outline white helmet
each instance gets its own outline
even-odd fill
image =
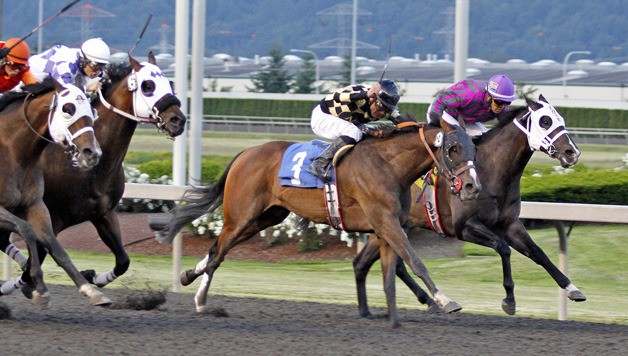
[[[98,63],[104,64],[108,64],[110,59],[110,50],[108,45],[100,38],[94,38],[86,41],[82,44],[81,49],[84,57],[93,62]]]

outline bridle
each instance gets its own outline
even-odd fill
[[[560,137],[569,133],[566,129],[564,120],[551,105],[539,103],[542,107],[534,111],[529,105],[528,111],[521,119],[517,118],[513,119],[513,123],[527,136],[529,145],[532,151],[539,150],[545,151],[550,157],[555,158],[557,153],[554,143]],[[540,126],[539,122],[544,115],[550,117],[552,121],[552,125],[546,129]],[[524,127],[519,120],[526,119],[526,126]],[[559,131],[551,136],[549,136],[557,130]]]
[[[444,167],[436,157],[426,139],[424,131],[424,125],[420,123],[419,132],[420,138],[433,160],[438,172],[444,176],[450,184],[451,193],[455,195],[459,194],[462,187],[462,181],[458,176],[464,172],[471,169],[475,169],[474,160],[475,148],[472,143],[466,145],[455,140],[447,139],[458,133],[457,129],[453,131],[445,133],[444,139],[442,130],[437,134],[434,143],[434,147],[440,147],[444,145],[441,149],[442,160]],[[463,146],[463,157],[455,161],[449,156],[450,148],[460,143]],[[463,164],[462,168],[455,168]]]

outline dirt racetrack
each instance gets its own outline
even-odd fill
[[[358,319],[356,308],[352,306],[213,296],[209,300],[210,312],[205,314],[194,313],[192,295],[167,293],[165,304],[152,311],[140,311],[90,307],[74,287],[51,285],[52,300],[48,309],[38,310],[18,292],[0,299],[11,310],[12,318],[0,320],[3,355],[310,355],[593,355],[622,355],[628,350],[628,326],[512,317],[485,316],[460,313],[453,315],[429,315],[422,310],[400,310],[401,328],[393,330],[389,328],[384,309],[373,309],[376,320]],[[108,293],[115,301],[125,297],[129,290],[108,288]]]

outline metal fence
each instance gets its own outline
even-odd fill
[[[203,129],[210,131],[228,131],[251,132],[260,132],[294,134],[311,134],[310,122],[309,118],[262,117],[258,116],[211,115],[204,115],[203,124]],[[573,139],[580,143],[609,144],[628,145],[628,129],[585,128],[570,128],[569,132]]]

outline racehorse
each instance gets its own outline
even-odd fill
[[[54,237],[49,213],[43,201],[44,187],[44,179],[39,160],[45,148],[51,143],[60,149],[67,164],[73,166],[75,172],[92,168],[98,163],[101,156],[101,150],[95,137],[93,128],[94,116],[90,103],[84,93],[73,85],[62,86],[52,79],[48,78],[43,83],[25,86],[23,92],[6,93],[0,102],[0,163],[3,167],[0,171],[0,241],[7,243],[12,232],[18,234],[26,242],[29,252],[28,263],[21,276],[14,280],[6,281],[0,288],[0,295],[9,294],[26,285],[34,289],[32,296],[35,304],[43,308],[47,307],[50,296],[43,280],[43,274],[37,250],[38,242],[49,251],[55,260],[72,278],[80,289],[81,293],[91,299],[92,303],[98,305],[112,303],[109,299],[87,282],[73,264],[69,257]]]
[[[423,127],[413,122],[414,126],[402,128],[387,138],[365,138],[346,154],[337,167],[337,184],[344,228],[348,231],[374,231],[379,237],[380,246],[391,256],[382,264],[385,271],[395,264],[396,252],[427,285],[439,305],[459,309],[459,305],[440,292],[429,276],[425,267],[411,246],[402,228],[406,220],[410,203],[410,187],[417,178],[434,164],[434,159],[429,153],[438,146],[442,156],[439,160],[450,171],[459,172],[458,180],[454,179],[463,199],[473,199],[480,188],[472,163],[476,151],[468,135],[462,130],[445,126],[445,138],[441,129],[423,130]],[[217,183],[209,187],[194,187],[184,194],[181,204],[171,210],[172,217],[166,228],[169,240],[188,223],[206,213],[210,214],[222,204],[224,217],[222,230],[206,256],[195,267],[182,273],[181,284],[188,285],[203,274],[203,280],[195,296],[196,310],[200,312],[204,310],[212,277],[230,249],[261,231],[284,220],[291,211],[301,217],[317,223],[328,223],[322,189],[306,189],[282,186],[278,174],[283,154],[294,142],[274,141],[245,150],[233,159]],[[394,277],[394,271],[384,283],[387,297],[391,327],[398,326],[394,289],[389,288]],[[297,164],[308,166],[303,157]]]
[[[508,110],[496,126],[474,141],[477,148],[477,168],[483,187],[477,199],[463,203],[447,194],[446,182],[438,181],[436,188],[436,203],[443,235],[492,248],[500,255],[503,269],[503,285],[506,291],[506,297],[502,302],[502,309],[509,315],[515,315],[516,307],[510,260],[510,246],[543,267],[562,289],[566,289],[568,298],[574,301],[585,301],[585,297],[551,261],[541,248],[535,244],[519,219],[521,206],[520,181],[524,170],[534,151],[539,150],[558,160],[564,168],[577,164],[580,151],[568,134],[564,120],[541,94],[538,102],[526,98],[527,106]],[[369,269],[379,257],[377,239],[372,235],[362,251],[353,260],[358,293],[359,312],[362,317],[370,315],[367,303],[365,281]],[[427,214],[426,201],[417,199],[423,192],[415,183],[412,188],[413,203],[410,213],[410,222],[418,227],[429,229],[438,223],[431,222]],[[420,302],[425,298],[425,293],[409,275],[402,261],[398,260],[396,273],[417,296]]]
[[[154,55],[151,51],[148,56],[148,62],[140,63],[129,55],[129,64],[125,63],[109,67],[107,73],[110,80],[103,85],[104,96],[100,91],[100,98],[94,105],[99,117],[94,126],[96,137],[104,152],[99,164],[92,171],[76,172],[66,162],[63,152],[55,147],[47,147],[41,158],[40,163],[44,171],[45,183],[44,201],[49,210],[55,235],[67,228],[89,220],[95,227],[101,239],[115,255],[115,267],[109,272],[97,274],[94,270],[81,271],[90,283],[103,287],[128,271],[130,260],[123,246],[119,224],[115,209],[124,192],[125,176],[122,163],[130,144],[133,135],[139,123],[147,123],[155,126],[170,137],[175,137],[183,133],[186,119],[180,108],[180,101],[174,96],[170,83],[163,75],[156,63]],[[17,250],[11,246],[0,246],[2,250]],[[44,258],[45,250],[40,249],[40,259]]]

